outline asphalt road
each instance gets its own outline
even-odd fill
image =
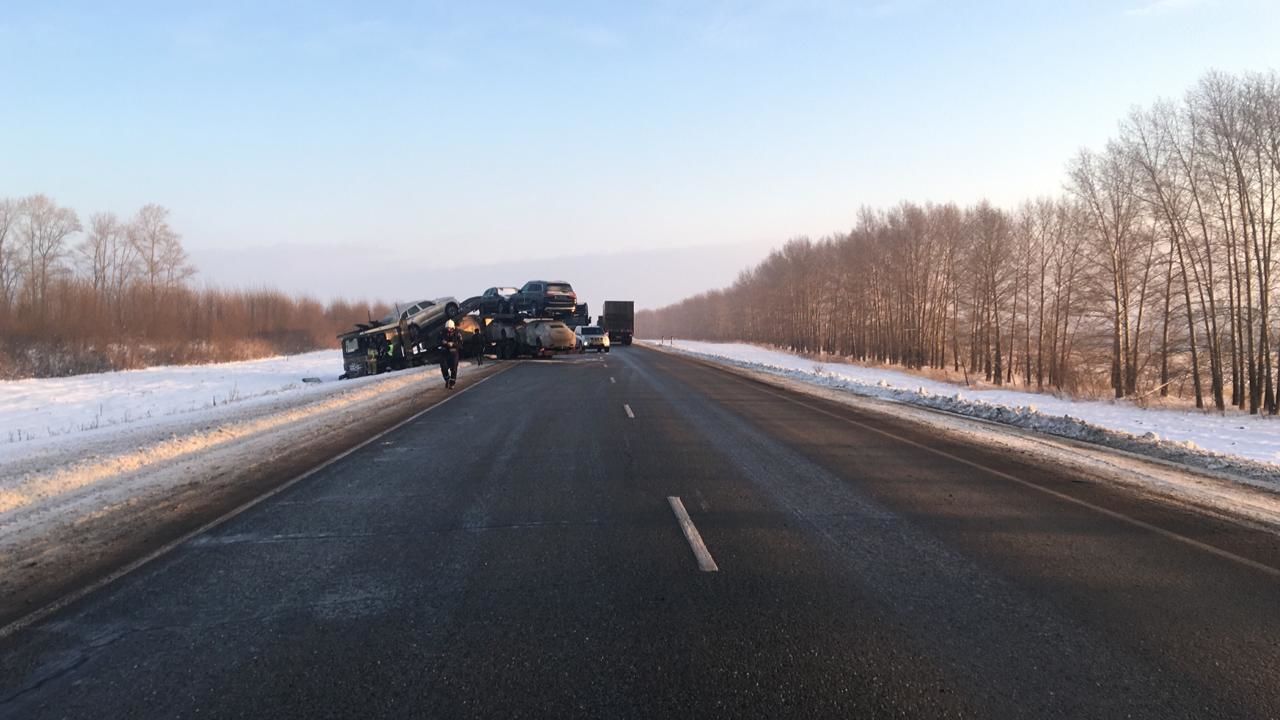
[[[949,442],[915,426],[786,392],[684,359],[634,347],[603,356],[519,364],[53,615],[0,641],[0,716],[16,718],[339,717],[833,717],[1150,718],[1280,717],[1280,542],[1271,534],[1136,496],[1019,456]],[[677,519],[670,497],[678,498],[708,552],[700,561]]]

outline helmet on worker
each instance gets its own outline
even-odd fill
[[[445,325],[446,329],[451,329],[449,330],[455,329],[455,325],[454,320],[450,319],[446,321]]]

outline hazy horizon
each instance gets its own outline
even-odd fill
[[[547,273],[590,287],[595,278],[541,270],[557,258],[604,258],[595,264],[573,263],[583,275],[605,275],[617,255],[689,251],[702,265],[704,284],[693,290],[685,275],[637,265],[653,306],[731,278],[757,257],[705,248],[778,246],[790,237],[847,231],[862,206],[884,207],[902,200],[969,203],[984,197],[1007,207],[1025,198],[1061,192],[1064,164],[1081,147],[1102,145],[1131,107],[1182,95],[1206,70],[1251,71],[1277,65],[1269,30],[1280,20],[1280,4],[1250,0],[1099,0],[1062,7],[1009,2],[956,5],[933,0],[681,3],[662,1],[621,6],[497,3],[466,7],[396,2],[358,8],[327,2],[301,12],[289,4],[231,3],[202,8],[134,3],[49,2],[12,8],[0,24],[0,63],[10,86],[0,126],[0,198],[44,192],[82,215],[108,210],[127,216],[146,203],[165,205],[205,281],[237,286],[268,284],[321,297],[397,297],[456,294],[446,269],[499,266],[518,260],[527,270],[494,281],[517,283]],[[405,287],[403,258],[421,268],[414,277],[441,278],[442,287]],[[308,258],[304,275],[278,256],[281,246]],[[349,255],[332,247],[379,253],[352,271]],[[365,287],[336,286],[335,278],[355,278]]]
[[[705,290],[730,284],[739,273],[764,258],[772,248],[767,243],[688,247],[492,262],[471,255],[460,259],[461,265],[437,267],[410,251],[401,251],[386,262],[386,258],[356,246],[316,247],[299,245],[284,245],[247,249],[204,249],[193,253],[193,261],[201,268],[195,283],[247,289],[270,287],[293,293],[310,295],[324,301],[338,299],[407,302],[443,296],[465,299],[493,286],[516,286],[535,278],[571,281],[581,301],[587,302],[594,317],[605,299],[634,299],[637,309],[659,308]],[[318,293],[312,287],[334,288],[334,292]],[[272,268],[286,266],[290,272],[280,274]],[[332,261],[337,257],[345,258],[341,264]]]

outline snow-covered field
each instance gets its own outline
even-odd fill
[[[418,370],[340,382],[341,353],[334,350],[252,361],[191,366],[175,366],[61,378],[0,382],[0,555],[48,533],[55,527],[70,527],[83,518],[97,516],[149,496],[162,496],[177,487],[225,476],[224,468],[246,467],[336,431],[358,425],[372,415],[436,385],[434,373]]]
[[[67,523],[148,492],[195,479],[201,459],[213,450],[251,460],[254,448],[269,440],[297,437],[322,409],[335,414],[391,386],[377,378],[338,382],[339,351],[321,351],[302,355],[232,363],[166,367],[59,378],[0,382],[0,474],[0,551],[25,532],[53,521]]]
[[[938,409],[1072,439],[1085,440],[1217,470],[1243,471],[1254,477],[1280,473],[1280,419],[1252,416],[1232,411],[1226,414],[1160,409],[1144,409],[1127,402],[1081,401],[1058,398],[1051,395],[999,389],[970,389],[954,384],[930,380],[905,372],[840,363],[821,363],[790,353],[747,344],[709,343],[676,339],[670,349],[819,386],[890,401]]]
[[[323,351],[296,356],[198,366],[177,366],[64,378],[0,382],[0,566],[18,570],[0,574],[0,598],[58,575],[67,567],[109,554],[126,537],[145,537],[151,522],[195,512],[220,496],[230,495],[256,469],[280,458],[300,458],[312,451],[331,454],[360,438],[362,431],[382,426],[440,395],[440,378],[432,367],[340,382],[341,352]],[[468,369],[465,382],[480,380],[496,367]]]
[[[169,425],[181,420],[225,415],[228,410],[239,412],[282,397],[314,397],[345,387],[336,381],[342,368],[341,351],[325,350],[300,355],[241,362],[186,366],[170,366],[67,377],[0,382],[0,462],[47,451],[54,446],[65,446],[104,438],[122,430]],[[321,383],[304,383],[302,378],[318,378]]]

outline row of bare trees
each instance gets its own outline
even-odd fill
[[[337,330],[386,311],[380,306],[339,301],[325,305],[307,298],[296,298],[268,289],[247,291],[191,287],[194,270],[166,208],[148,204],[126,219],[111,213],[93,214],[85,227],[75,211],[42,194],[18,199],[0,199],[0,377],[44,376],[135,367],[164,363],[244,359],[282,352],[296,352],[334,345]]]
[[[195,273],[177,234],[168,222],[168,210],[157,205],[145,205],[131,220],[123,221],[113,213],[93,214],[86,232],[74,210],[59,205],[47,196],[39,194],[20,199],[0,199],[0,320],[10,330],[14,324],[38,326],[47,322],[53,301],[49,290],[62,280],[79,278],[86,281],[101,301],[118,309],[127,292],[137,286],[145,287],[148,298],[158,302],[164,293],[183,286]],[[76,235],[85,236],[78,243],[74,241]]]
[[[888,210],[863,210],[852,230],[819,240],[793,239],[726,289],[709,292],[637,317],[638,329],[644,335],[763,342],[806,352],[837,354],[917,368],[946,368],[992,381],[1089,393],[1104,387],[1117,398],[1175,394],[1193,397],[1198,407],[1231,405],[1254,412],[1276,413],[1280,391],[1280,340],[1271,304],[1276,278],[1273,250],[1280,205],[1280,76],[1273,72],[1240,76],[1209,73],[1183,99],[1136,110],[1121,123],[1118,136],[1100,150],[1084,150],[1068,164],[1065,194],[1002,210],[985,202],[972,206],[903,204]]]

